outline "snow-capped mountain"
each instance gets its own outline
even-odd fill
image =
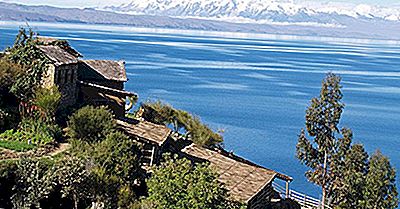
[[[358,5],[340,3],[323,3],[306,1],[284,0],[132,0],[131,2],[117,6],[109,6],[101,8],[103,10],[131,14],[138,14],[177,17],[189,17],[226,20],[236,22],[251,22],[281,24],[300,24],[309,25],[316,24],[331,27],[339,27],[349,18],[373,20],[377,20],[400,21],[400,7],[394,8],[389,8],[364,4]]]

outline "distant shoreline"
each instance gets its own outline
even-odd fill
[[[0,2],[0,21],[29,22],[43,22],[52,24],[56,23],[67,24],[88,24],[129,27],[162,29],[185,30],[207,31],[233,33],[246,33],[276,35],[310,37],[327,37],[351,39],[390,40],[400,41],[400,37],[396,31],[400,31],[400,22],[395,22],[379,20],[356,20],[349,18],[343,27],[324,27],[309,25],[286,25],[259,23],[241,23],[229,22],[223,19],[204,19],[195,17],[185,18],[163,16],[143,15],[134,15],[91,9],[63,8],[47,6],[30,6]]]
[[[88,25],[91,30],[106,31],[130,32],[147,33],[172,34],[180,33],[190,36],[220,37],[236,39],[246,39],[257,40],[274,39],[290,40],[313,41],[327,42],[350,43],[364,43],[362,44],[371,43],[400,44],[400,36],[398,40],[392,39],[361,38],[350,38],[326,36],[312,36],[306,35],[284,34],[265,33],[247,32],[219,31],[206,30],[188,29],[162,28],[153,27],[145,27],[115,24],[80,23],[66,22],[40,22],[36,21],[32,22],[22,21],[0,21],[0,27],[16,28],[30,26],[40,32],[40,27],[56,28],[60,29],[65,28],[72,29],[70,28],[79,29],[88,29]]]

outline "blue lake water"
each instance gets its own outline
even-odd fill
[[[305,169],[295,157],[295,147],[300,129],[304,126],[305,110],[311,98],[318,95],[322,79],[327,71],[334,72],[342,76],[345,108],[341,124],[354,130],[355,142],[364,143],[369,152],[379,149],[391,158],[393,164],[400,170],[400,43],[392,41],[362,40],[228,33],[214,33],[189,31],[158,30],[123,27],[90,26],[86,25],[31,24],[41,35],[52,36],[69,40],[73,47],[83,53],[86,59],[125,59],[129,79],[126,88],[139,94],[141,101],[160,99],[166,101],[176,107],[187,110],[199,116],[214,129],[224,128],[225,148],[264,166],[285,173],[295,178],[291,188],[319,197],[319,189],[307,182],[304,176]],[[12,43],[20,24],[0,23],[0,50]]]

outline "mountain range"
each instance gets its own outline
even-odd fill
[[[400,9],[357,5],[355,10],[351,5],[336,5],[317,3],[307,6],[306,2],[298,5],[290,1],[256,0],[135,0],[130,3],[119,5],[113,5],[100,8],[62,8],[47,6],[30,6],[18,4],[0,2],[0,21],[37,22],[50,22],[96,24],[119,25],[136,27],[182,29],[216,31],[260,33],[311,36],[319,36],[400,40]]]
[[[335,27],[346,26],[346,18],[362,19],[372,21],[380,20],[395,21],[400,21],[400,7],[383,7],[364,4],[357,5],[340,3],[322,3],[306,1],[296,3],[292,0],[132,0],[131,2],[117,6],[108,6],[98,9],[115,12],[130,14],[153,15],[175,17],[189,17],[224,20],[231,22],[251,22],[286,25],[315,25],[329,27]]]

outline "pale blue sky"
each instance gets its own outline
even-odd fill
[[[130,0],[0,0],[0,2],[13,2],[26,4],[33,5],[49,5],[53,6],[72,7],[94,7],[108,5],[113,5],[111,4],[118,5],[124,3],[130,2]],[[388,6],[395,5],[400,5],[400,0],[314,0],[312,1],[327,2],[340,2],[360,4],[368,4]]]

